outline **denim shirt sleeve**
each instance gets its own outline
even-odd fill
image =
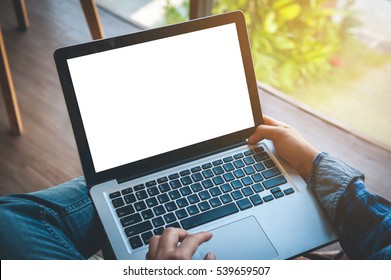
[[[308,185],[318,198],[322,206],[328,213],[332,221],[335,222],[335,216],[337,207],[342,195],[350,183],[356,178],[360,178],[364,179],[364,174],[350,166],[324,152],[317,154],[313,161],[311,173],[308,183]]]
[[[338,228],[340,235],[340,244],[349,258],[354,259],[391,259],[391,203],[381,197],[371,193],[366,190],[364,182],[364,175],[359,171],[351,167],[339,160],[323,152],[317,155],[313,161],[312,169],[308,184],[317,197],[321,205],[327,212],[332,220]]]

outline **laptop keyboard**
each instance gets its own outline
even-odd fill
[[[278,187],[288,182],[262,147],[239,153],[173,174],[130,187],[111,193],[109,196],[131,246],[134,249],[147,245],[152,235],[160,235],[166,227],[173,227],[182,228],[187,230],[221,218],[283,197],[294,193],[293,188],[282,189]]]

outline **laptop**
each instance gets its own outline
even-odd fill
[[[88,188],[117,259],[144,259],[151,236],[160,235],[166,227],[181,227],[189,232],[212,231],[213,238],[199,247],[193,259],[201,259],[209,251],[214,252],[218,259],[288,259],[336,241],[335,230],[320,208],[314,196],[294,169],[277,156],[271,142],[263,141],[255,146],[249,146],[246,140],[262,122],[262,114],[245,21],[243,12],[237,11],[131,34],[58,49],[54,56]]]

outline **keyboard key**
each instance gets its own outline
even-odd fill
[[[172,174],[168,176],[169,180],[179,179],[177,178],[179,178],[179,174],[177,173],[173,173],[175,174]]]
[[[289,189],[284,190],[285,195],[289,195],[293,193],[294,193],[294,189],[293,188],[289,188]]]
[[[218,167],[214,167],[212,170],[213,172],[216,176],[219,175],[220,175],[224,173],[224,169],[220,166],[216,166]]]
[[[173,213],[169,213],[165,215],[164,214],[164,219],[166,222],[168,224],[173,222],[176,221],[176,218],[174,214]]]
[[[201,200],[206,200],[210,198],[211,198],[211,197],[210,193],[206,190],[203,191],[198,194]]]
[[[181,187],[182,186],[181,182],[177,179],[175,180],[169,182],[169,183],[172,189],[176,189]]]
[[[165,193],[157,196],[158,200],[160,203],[164,203],[170,200],[167,194]]]
[[[182,176],[186,176],[190,174],[191,173],[190,170],[184,170],[179,173],[181,177]]]
[[[242,178],[241,181],[245,186],[247,186],[253,184],[253,182],[251,178],[249,177],[244,177],[246,178]]]
[[[241,209],[239,210],[244,210],[252,207],[253,206],[248,198],[244,198],[244,199],[239,200],[236,202],[238,206]]]
[[[158,184],[162,184],[163,183],[168,182],[168,178],[166,177],[162,177],[158,179],[157,180]]]
[[[142,200],[148,197],[147,192],[144,190],[136,192],[136,196],[138,200]]]
[[[198,167],[191,168],[191,172],[193,173],[200,172],[201,171],[201,167],[200,166],[196,166]]]
[[[167,192],[171,190],[171,189],[168,183],[165,183],[158,186],[158,187],[161,193]]]
[[[253,165],[255,169],[259,172],[265,170],[266,169],[264,165],[261,163],[255,163],[257,164]]]
[[[262,204],[263,202],[262,198],[258,195],[260,194],[257,194],[250,196],[250,199],[254,206],[256,206]]]
[[[231,181],[231,185],[234,189],[238,189],[243,187],[243,185],[241,181],[240,180],[236,180],[232,182]]]
[[[233,162],[233,163],[236,168],[241,168],[245,166],[244,162],[242,162],[244,161],[240,159]]]
[[[187,217],[188,215],[185,209],[179,209],[181,210],[177,210],[175,213],[175,215],[176,215],[178,219],[182,219]]]
[[[269,189],[274,187],[277,186],[281,185],[287,182],[284,176],[282,175],[265,181],[262,183],[266,189]]]
[[[207,179],[213,177],[214,175],[212,171],[213,170],[207,169],[209,170],[204,170],[202,173],[202,174],[206,180]]]
[[[243,194],[238,190],[233,192],[232,191],[231,195],[234,200],[237,200],[243,198]]]
[[[231,156],[227,156],[229,157],[226,157],[222,160],[226,163],[232,161],[233,161],[233,157]]]
[[[258,147],[253,150],[257,153],[259,153],[264,151],[264,148],[262,147]]]
[[[121,194],[118,190],[117,192],[112,193],[109,195],[110,199],[113,199],[121,196]]]
[[[254,184],[252,187],[254,191],[255,192],[257,193],[263,191],[264,189],[260,183],[256,183],[258,184]]]
[[[268,202],[274,199],[275,198],[271,195],[270,195],[263,197],[263,200],[266,202]]]
[[[254,193],[251,187],[246,187],[242,189],[242,194],[243,192],[244,196],[249,196],[253,194],[254,194]]]
[[[164,209],[163,205],[160,205],[155,207],[154,206],[153,210],[156,216],[158,216],[162,215],[166,213],[165,208]]]
[[[221,184],[220,188],[224,194],[225,193],[232,191],[232,187],[227,183],[222,185]]]
[[[133,248],[131,249],[136,249],[143,246],[143,244],[141,238],[139,236],[135,236],[130,238],[129,237],[129,242],[131,247]]]
[[[142,217],[141,216],[139,213],[135,213],[135,214],[130,215],[126,217],[120,219],[120,221],[123,227],[125,227],[138,223],[142,221]]]
[[[157,217],[153,219],[152,218],[152,223],[154,226],[155,227],[159,227],[163,225],[164,225],[164,221],[162,217]]]
[[[144,201],[140,201],[134,204],[135,211],[136,210],[137,211],[141,211],[147,208],[147,207]]]
[[[220,198],[223,203],[226,204],[233,201],[231,196],[229,194],[225,194],[224,196],[223,194]]]
[[[187,197],[189,203],[192,204],[198,203],[200,200],[197,194],[194,194]]]
[[[170,202],[169,202],[164,205],[168,213],[169,212],[176,210],[178,208],[176,204],[174,204],[176,203],[172,201]]]
[[[127,188],[123,190],[120,192],[124,195],[125,195],[129,194],[133,192],[133,188]]]
[[[254,174],[255,172],[254,168],[252,166],[248,166],[244,168],[244,172],[248,175]]]
[[[126,216],[130,214],[133,214],[135,211],[132,205],[126,205],[128,206],[124,206],[120,208],[119,207],[116,211],[119,218],[120,216],[120,218]]]
[[[257,183],[258,182],[262,181],[263,179],[263,178],[261,174],[257,173],[258,174],[254,174],[250,177],[254,180],[253,181]]]
[[[216,160],[211,163],[215,166],[223,164],[223,161],[219,159],[220,160]]]
[[[259,162],[270,159],[269,155],[265,152],[260,152],[262,153],[259,153],[253,156],[255,161],[258,162]]]
[[[239,153],[234,155],[234,159],[239,159],[244,157],[243,153]]]
[[[210,209],[211,208],[208,202],[206,201],[199,203],[198,206],[201,211],[205,211]]]
[[[204,170],[208,169],[212,167],[212,164],[211,163],[207,163],[202,165],[203,170]]]
[[[150,221],[146,221],[126,228],[125,229],[125,234],[129,237],[139,234],[143,232],[151,230],[153,228],[151,223]]]
[[[262,174],[265,179],[269,179],[270,178],[278,175],[281,174],[278,168],[277,167],[273,167],[275,168],[269,169],[267,170],[262,172]]]
[[[194,173],[196,174],[192,174],[191,177],[192,178],[194,182],[198,182],[203,180],[204,179],[202,175],[200,174],[202,173]]]
[[[218,196],[222,194],[221,190],[217,187],[212,188],[210,190],[210,194],[214,197]]]
[[[189,205],[188,200],[187,202],[186,198],[181,198],[177,200],[176,201],[176,202],[179,208],[181,208],[185,207]]]
[[[249,156],[254,154],[254,151],[252,150],[248,150],[244,152],[245,157],[246,156]]]
[[[219,185],[225,182],[221,176],[216,176],[218,177],[215,177],[212,179],[215,185]]]
[[[255,163],[254,159],[251,157],[248,157],[244,158],[244,161],[246,165],[251,165]]]
[[[185,176],[187,177],[184,177],[180,179],[182,184],[183,185],[185,186],[190,184],[193,183],[192,178],[191,180],[190,176]]]
[[[123,199],[121,198],[123,197],[118,197],[120,198],[116,198],[112,200],[112,204],[114,208],[118,208],[125,205],[125,203]]]
[[[194,215],[200,212],[197,206],[196,205],[192,205],[192,206],[187,207],[187,212],[188,210],[189,215]]]
[[[147,210],[141,212],[141,214],[144,220],[146,220],[150,219],[154,217],[154,215],[151,209],[147,209]]]
[[[267,160],[263,162],[266,167],[269,168],[276,166],[275,165],[274,161],[272,159],[268,159],[270,160]]]
[[[245,176],[245,174],[242,169],[237,169],[239,170],[236,170],[233,172],[236,178],[241,178]]]
[[[198,192],[203,190],[203,188],[200,183],[196,183],[191,185],[191,190],[192,188],[193,192]]]
[[[279,198],[284,196],[283,192],[280,191],[278,192],[273,193],[273,195],[275,198]]]
[[[181,195],[178,190],[174,190],[169,192],[169,197],[172,199],[170,200],[174,200],[180,197],[181,197]]]
[[[150,187],[157,185],[157,182],[155,180],[151,180],[153,181],[150,181],[145,184],[147,188]]]
[[[148,245],[150,240],[153,235],[151,231],[150,231],[143,233],[141,236],[142,239],[145,245]]]
[[[170,227],[175,228],[181,228],[180,224],[177,222],[173,222],[173,223],[166,225],[166,228]]]
[[[224,173],[223,177],[226,182],[229,182],[235,179],[234,175],[230,172],[225,174]]]
[[[226,163],[228,164],[224,164],[223,167],[226,172],[229,172],[234,170],[235,168],[233,164],[231,163]]]
[[[281,192],[281,189],[278,187],[276,187],[270,190],[272,194],[277,192]]]
[[[153,232],[154,235],[162,235],[162,234],[164,230],[164,228],[162,227],[160,227],[153,230]]]
[[[218,197],[214,197],[216,198],[213,198],[209,200],[210,205],[214,208],[222,205],[222,204],[219,198]]]
[[[221,207],[215,208],[209,211],[198,214],[185,219],[181,221],[181,224],[184,229],[190,229],[204,224],[226,216],[230,215],[239,211],[238,207],[234,203],[230,203],[225,205]]]
[[[203,189],[207,189],[210,188],[214,186],[214,183],[209,179],[202,181],[202,186],[205,188]]]
[[[192,192],[189,186],[185,186],[187,187],[183,187],[180,189],[180,193],[183,195],[181,196],[186,196],[192,193]]]
[[[155,196],[159,194],[159,191],[157,187],[152,187],[148,189],[147,190],[147,191],[150,197],[151,196]]]
[[[134,191],[138,191],[144,189],[145,187],[145,185],[144,184],[141,184],[134,186],[134,189],[133,187]]]

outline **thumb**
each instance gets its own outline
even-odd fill
[[[276,140],[281,132],[281,127],[277,126],[265,125],[260,125],[255,131],[253,135],[251,135],[248,139],[248,143],[251,145],[255,144],[260,141],[264,139],[268,139],[273,141]]]
[[[210,252],[206,254],[204,258],[204,260],[216,260],[216,256],[211,252]]]

